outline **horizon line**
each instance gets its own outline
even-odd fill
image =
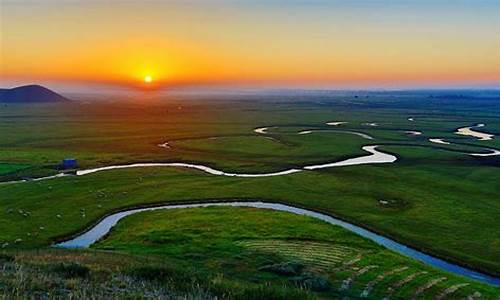
[[[491,83],[479,84],[475,83],[445,84],[426,84],[410,85],[399,84],[394,85],[382,84],[372,84],[355,86],[345,85],[295,85],[289,85],[285,84],[281,85],[229,84],[211,84],[168,86],[163,86],[150,88],[146,87],[136,87],[105,83],[86,83],[49,81],[41,82],[25,81],[21,82],[12,80],[9,84],[1,83],[0,89],[10,89],[21,86],[38,85],[63,93],[99,94],[106,93],[150,93],[167,94],[171,92],[250,92],[303,91],[332,92],[336,91],[341,92],[374,92],[423,91],[500,91],[500,83]]]

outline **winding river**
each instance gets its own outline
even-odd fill
[[[269,127],[261,127],[259,128],[255,128],[254,131],[255,133],[262,134],[267,134],[267,129],[268,131]]]
[[[377,145],[371,145],[362,147],[363,150],[370,153],[369,155],[348,159],[336,162],[316,165],[305,166],[300,169],[296,168],[289,169],[277,172],[256,174],[236,173],[230,173],[211,168],[207,166],[195,164],[183,163],[143,163],[120,165],[107,166],[98,168],[77,171],[76,175],[79,176],[108,170],[129,168],[160,167],[171,167],[190,168],[195,169],[214,175],[236,177],[265,177],[278,176],[296,173],[306,170],[312,170],[325,168],[345,166],[365,164],[386,163],[391,163],[396,161],[397,157],[393,155],[381,152],[376,149]]]
[[[405,131],[405,133],[411,135],[415,136],[422,135],[422,132],[421,131],[407,130],[409,131]]]
[[[353,165],[367,164],[390,163],[397,161],[397,157],[393,155],[378,151],[376,149],[377,146],[365,146],[361,148],[364,150],[371,153],[371,155],[348,159],[342,161],[330,163],[309,166],[305,166],[304,169],[308,170],[312,170],[326,168],[346,166]]]
[[[371,145],[362,147],[363,150],[371,154],[368,155],[352,158],[330,163],[306,166],[299,168],[293,168],[276,172],[264,173],[230,173],[219,170],[203,165],[178,162],[170,163],[139,163],[119,165],[114,165],[76,171],[75,175],[60,173],[55,175],[29,180],[22,180],[2,182],[0,184],[1,185],[25,182],[46,180],[60,177],[71,176],[82,176],[94,173],[111,170],[120,169],[156,167],[164,167],[185,168],[194,169],[205,172],[209,174],[220,176],[239,177],[250,178],[279,176],[302,172],[302,171],[345,166],[367,164],[392,163],[396,161],[398,157],[377,150],[378,145]]]
[[[349,122],[341,121],[333,121],[331,122],[327,122],[326,124],[330,126],[337,126],[342,125],[347,123]]]
[[[443,144],[446,145],[450,145],[451,143],[444,140],[445,139],[439,138],[429,138],[428,140],[433,143]]]
[[[178,162],[170,163],[140,163],[120,165],[115,165],[83,170],[78,170],[75,175],[63,173],[56,174],[56,175],[27,180],[26,179],[20,180],[0,182],[1,185],[25,182],[46,180],[60,177],[71,176],[82,176],[94,173],[112,170],[122,169],[162,167],[195,169],[210,174],[219,176],[240,177],[252,178],[257,177],[264,177],[281,176],[300,172],[310,170],[357,165],[369,164],[392,163],[396,161],[397,157],[391,154],[384,153],[377,150],[377,145],[363,146],[362,149],[371,154],[353,158],[352,158],[330,163],[307,166],[300,168],[294,168],[276,172],[266,173],[257,173],[253,174],[241,173],[230,173],[219,170],[203,165]]]
[[[352,134],[353,135],[359,136],[365,139],[373,140],[374,138],[371,136],[367,134],[359,132],[354,131],[340,130],[331,130],[320,129],[316,130],[304,130],[297,133],[300,135],[302,135],[314,133],[316,132],[321,133],[327,132],[338,133]]]
[[[322,213],[317,212],[284,204],[263,202],[258,201],[254,202],[235,202],[212,202],[192,204],[179,204],[133,209],[128,210],[112,214],[104,218],[96,225],[89,230],[79,235],[74,238],[54,245],[55,247],[68,248],[86,248],[90,246],[110,232],[111,228],[116,225],[118,221],[127,216],[141,212],[158,210],[163,209],[183,209],[201,207],[219,206],[248,207],[281,211],[312,217],[326,222],[331,224],[340,226],[365,238],[367,238],[386,248],[422,262],[426,264],[442,270],[493,285],[500,286],[500,278],[495,277],[472,270],[446,261],[401,244],[389,238],[380,235],[363,228]]]
[[[484,148],[484,150],[490,151],[486,153],[463,153],[471,156],[482,157],[496,156],[500,155],[500,150],[492,148]],[[453,144],[440,138],[430,138],[429,141],[435,143],[447,145],[450,145]]]
[[[458,128],[455,134],[469,136],[471,136],[483,141],[491,140],[495,137],[493,136],[495,135],[487,133],[474,130],[472,129],[475,128],[480,128],[485,126],[485,124],[478,124],[474,126],[473,126]]]

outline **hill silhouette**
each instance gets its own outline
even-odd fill
[[[66,102],[70,100],[55,92],[49,89],[39,85],[28,85],[7,89],[0,89],[0,103],[43,103]]]

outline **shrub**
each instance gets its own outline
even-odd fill
[[[295,277],[291,279],[294,283],[305,288],[320,292],[326,291],[330,289],[331,285],[328,279],[322,276],[319,276],[315,274],[311,273],[303,273],[302,275]]]
[[[11,262],[15,260],[15,257],[12,255],[11,255],[4,253],[0,253],[0,262]]]
[[[159,266],[161,267],[153,266],[141,266],[139,267],[134,267],[127,270],[125,272],[127,275],[141,279],[148,280],[153,280],[162,281],[174,277],[178,278],[180,274],[173,269],[165,266]]]
[[[304,290],[284,285],[284,286],[260,285],[256,287],[244,288],[240,293],[232,295],[228,298],[243,300],[259,299],[274,300],[279,300],[283,299],[290,300],[299,300],[316,299],[315,297]]]
[[[299,275],[302,271],[304,269],[304,265],[300,263],[296,262],[286,262],[282,263],[269,265],[264,266],[259,269],[261,271],[265,271],[274,273],[279,275],[290,276]]]
[[[76,263],[71,262],[73,263],[62,263],[58,265],[55,266],[53,270],[58,273],[67,278],[84,278],[88,277],[90,273],[90,269],[87,267],[83,265]]]

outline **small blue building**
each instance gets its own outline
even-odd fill
[[[63,165],[61,165],[63,169],[72,169],[77,168],[77,160],[73,158],[65,158],[67,159],[63,159],[62,164]]]

